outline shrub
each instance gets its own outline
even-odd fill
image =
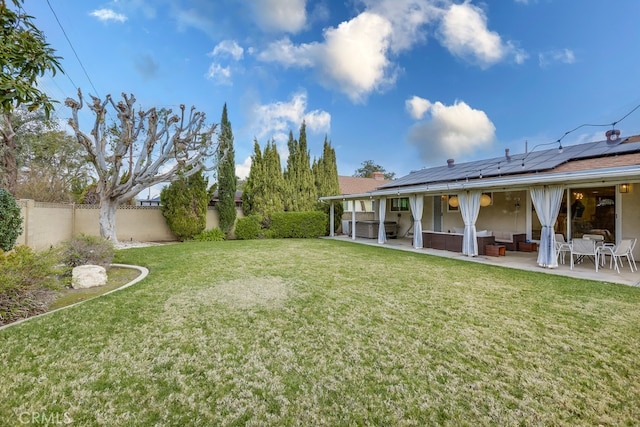
[[[264,236],[263,230],[261,225],[262,219],[259,215],[249,215],[249,216],[238,219],[236,223],[235,234],[236,239],[243,240],[257,239]]]
[[[271,217],[270,230],[274,238],[312,238],[326,235],[327,227],[327,214],[317,211],[311,211],[309,212],[288,212],[274,213]]]
[[[18,237],[22,232],[22,219],[20,209],[13,196],[4,189],[0,189],[0,249],[7,252],[13,248]]]
[[[37,253],[25,246],[17,246],[14,251],[7,253],[0,252],[0,325],[45,312],[49,304],[55,297],[54,290],[60,287],[59,277],[61,270],[58,251],[50,250]]]
[[[225,235],[223,231],[218,228],[214,228],[212,229],[206,230],[194,236],[194,240],[199,241],[221,241],[225,240]]]
[[[203,175],[201,171],[187,178],[181,175],[167,187],[163,188],[161,192],[161,211],[166,220],[168,226],[180,241],[192,239],[196,235],[204,231],[206,226],[206,216],[207,206],[210,198],[207,189],[208,180]]]
[[[84,235],[80,235],[63,244],[61,250],[62,262],[66,265],[72,268],[81,265],[90,264],[103,266],[108,269],[113,259],[115,252],[112,242],[98,237]]]

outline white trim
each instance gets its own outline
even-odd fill
[[[612,185],[625,180],[630,182],[637,181],[640,174],[640,165],[570,172],[548,173],[538,173],[522,175],[512,175],[496,178],[476,179],[469,181],[460,181],[419,185],[375,190],[367,193],[321,197],[320,200],[354,200],[373,197],[390,196],[402,197],[414,193],[440,193],[458,190],[482,189],[486,190],[493,189],[520,187],[527,187],[532,185],[557,184],[562,184],[575,187],[576,183],[591,183],[595,180]]]

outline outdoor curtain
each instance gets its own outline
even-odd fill
[[[476,235],[476,228],[475,224],[479,213],[481,193],[480,191],[469,191],[458,194],[459,206],[460,211],[465,225],[463,238],[462,251],[463,254],[469,256],[478,256],[478,251]]]
[[[413,195],[409,197],[410,205],[413,217],[413,245],[415,249],[419,249],[423,247],[422,231],[422,227],[421,223],[423,212],[424,199],[423,195]]]
[[[379,219],[378,242],[380,244],[384,244],[386,241],[385,218],[386,212],[386,198],[380,198],[379,201]]]
[[[560,185],[552,186],[540,186],[531,188],[530,192],[534,206],[542,227],[541,232],[539,249],[537,262],[541,267],[554,268],[558,266],[555,244],[555,234],[554,227],[559,211],[563,195],[563,187]]]

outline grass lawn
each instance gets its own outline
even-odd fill
[[[640,291],[636,288],[502,268],[346,242],[319,240],[213,241],[122,250],[117,253],[116,262],[148,266],[151,275],[135,286],[0,331],[0,426],[43,420],[73,421],[73,425],[441,425],[635,425],[640,419]]]
[[[135,279],[141,272],[130,268],[112,267],[108,271],[108,281],[106,285],[96,287],[79,289],[67,288],[60,290],[55,300],[49,307],[49,311],[64,307],[93,298],[111,291],[120,287]]]

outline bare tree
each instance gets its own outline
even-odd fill
[[[83,106],[83,97],[79,89],[77,101],[68,97],[65,103],[72,111],[72,117],[68,122],[75,132],[78,142],[86,149],[88,161],[94,166],[97,176],[97,192],[100,198],[100,233],[103,237],[117,242],[115,222],[116,210],[121,203],[136,196],[140,191],[159,183],[172,181],[180,170],[186,178],[206,167],[205,161],[215,161],[214,133],[217,125],[206,125],[205,114],[192,107],[189,113],[185,113],[185,107],[181,104],[179,115],[172,114],[171,110],[158,110],[152,108],[145,111],[135,111],[134,106],[136,100],[133,95],[122,94],[123,100],[116,104],[108,94],[105,100],[91,96],[93,102],[89,107],[95,116],[95,122],[89,136],[80,130],[78,112]],[[107,114],[108,106],[115,110],[117,117],[113,126],[107,126]]]

